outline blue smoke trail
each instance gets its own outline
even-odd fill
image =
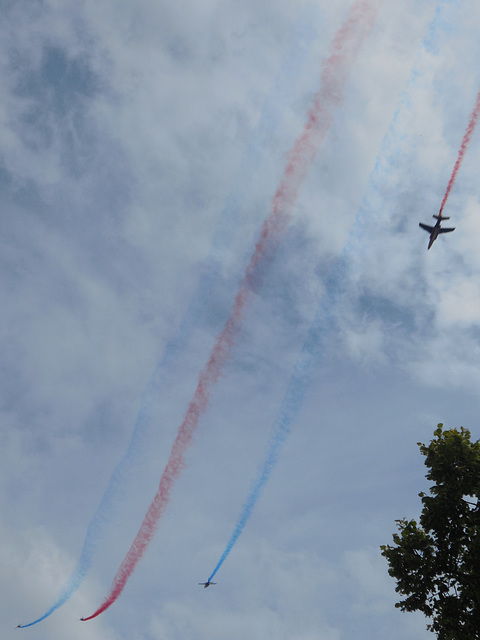
[[[292,44],[281,61],[279,73],[262,109],[258,123],[252,134],[235,182],[235,186],[221,213],[209,256],[205,262],[195,291],[176,333],[166,346],[164,353],[142,395],[141,407],[136,419],[128,449],[114,470],[104,494],[88,526],[79,560],[53,605],[40,617],[32,622],[18,626],[25,628],[41,622],[67,601],[79,587],[89,570],[99,541],[121,488],[128,479],[134,462],[143,449],[143,445],[152,416],[152,405],[169,369],[185,349],[209,302],[209,295],[215,283],[221,258],[231,242],[240,223],[242,210],[248,195],[248,189],[263,159],[269,140],[281,122],[285,106],[299,77],[299,73],[316,38],[319,19],[319,8],[312,4],[305,7],[292,33]]]
[[[367,228],[375,227],[378,217],[374,214],[380,214],[384,209],[384,203],[379,195],[387,194],[387,201],[391,177],[395,173],[398,163],[399,149],[407,146],[407,136],[401,132],[402,128],[408,128],[404,121],[410,117],[414,106],[412,102],[412,92],[417,88],[421,88],[424,74],[418,70],[422,65],[428,68],[430,56],[438,54],[441,41],[454,30],[452,11],[458,11],[464,0],[442,0],[435,10],[434,16],[427,28],[427,34],[416,57],[412,72],[401,95],[389,129],[382,142],[381,149],[369,178],[367,193],[357,214],[355,220],[348,243],[348,252],[358,260],[365,252],[369,245],[364,240],[368,233]]]
[[[315,359],[314,355],[319,349],[321,335],[324,330],[323,308],[317,312],[317,316],[310,328],[299,358],[296,363],[278,414],[274,422],[267,450],[267,455],[261,467],[259,474],[247,499],[228,543],[218,562],[207,581],[211,581],[219,570],[243,531],[256,503],[276,464],[282,446],[291,431],[291,425],[301,406],[306,392],[310,384],[311,376]]]
[[[278,460],[281,448],[291,431],[291,426],[301,407],[306,393],[310,386],[312,376],[318,364],[318,358],[324,338],[334,326],[334,319],[331,312],[342,294],[341,284],[345,277],[348,257],[352,251],[358,252],[358,239],[365,234],[365,222],[376,203],[373,198],[369,197],[369,192],[376,193],[378,181],[394,166],[394,160],[389,152],[400,138],[398,124],[403,110],[409,106],[409,93],[419,80],[421,74],[417,71],[423,51],[434,50],[441,36],[451,26],[445,14],[449,2],[444,3],[436,9],[434,17],[428,27],[428,31],[414,65],[414,69],[402,94],[389,129],[382,143],[381,150],[368,180],[367,193],[357,213],[345,247],[330,271],[326,284],[326,292],[319,305],[314,319],[309,329],[299,357],[295,365],[279,410],[272,426],[265,459],[262,463],[230,538],[214,569],[206,581],[211,582],[230,553],[245,527],[260,496]]]

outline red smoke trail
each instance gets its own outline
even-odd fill
[[[480,91],[478,92],[474,108],[471,114],[470,119],[461,144],[457,159],[442,202],[439,215],[441,215],[457,175],[459,169],[463,161],[465,153],[474,131],[480,114]]]
[[[322,65],[321,88],[315,96],[302,133],[295,143],[288,156],[288,161],[276,192],[272,199],[270,215],[263,225],[260,237],[239,289],[229,318],[223,330],[218,336],[208,361],[200,375],[195,394],[180,427],[157,491],[138,532],[113,581],[110,591],[102,605],[91,616],[81,619],[85,621],[96,617],[112,605],[121,594],[128,579],[146,550],[156,530],[169,501],[171,490],[184,465],[185,454],[199,420],[207,407],[212,388],[218,380],[229,357],[235,339],[241,327],[247,305],[253,294],[254,284],[259,268],[279,242],[287,225],[301,186],[333,120],[335,108],[341,103],[345,84],[360,47],[372,27],[383,0],[357,0],[351,8],[347,20],[335,35],[331,48],[332,52]]]

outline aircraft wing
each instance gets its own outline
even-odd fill
[[[439,232],[442,233],[446,233],[451,232],[455,230],[455,228],[440,228]]]
[[[420,222],[419,225],[420,227],[430,233],[432,233],[433,229],[433,227],[432,227]]]

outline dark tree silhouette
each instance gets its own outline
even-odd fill
[[[403,611],[422,611],[432,622],[426,627],[437,634],[439,640],[480,640],[480,441],[472,442],[470,431],[465,428],[445,430],[440,423],[434,433],[434,438],[428,446],[418,443],[428,469],[427,479],[433,482],[428,495],[419,493],[423,506],[419,521],[402,519],[396,521],[399,532],[393,535],[394,546],[383,545],[380,551],[389,563],[389,574],[397,580],[396,591],[405,598],[395,605]]]

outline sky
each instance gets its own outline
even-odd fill
[[[0,636],[9,638],[17,625],[35,620],[50,608],[77,564],[89,525],[121,460],[129,462],[113,477],[113,497],[103,509],[89,569],[70,599],[41,623],[14,633],[41,640],[240,640],[384,640],[429,639],[425,617],[396,610],[397,593],[378,546],[390,543],[396,519],[420,515],[419,492],[428,487],[417,443],[431,441],[436,424],[467,428],[479,440],[480,330],[480,207],[477,174],[480,157],[480,131],[475,131],[443,213],[457,229],[427,251],[428,237],[417,222],[430,223],[440,207],[480,85],[480,6],[473,0],[380,2],[377,20],[355,54],[332,119],[301,184],[284,234],[277,239],[251,288],[249,302],[220,378],[215,381],[153,541],[115,604],[91,622],[78,622],[100,606],[151,502],[201,372],[230,313],[296,140],[301,136],[337,33],[347,19],[353,1],[128,1],[2,0],[0,31],[0,226],[1,463],[0,468]],[[317,327],[309,374],[270,476],[243,531],[208,591],[197,585],[208,578],[226,546],[261,466],[312,323]]]

